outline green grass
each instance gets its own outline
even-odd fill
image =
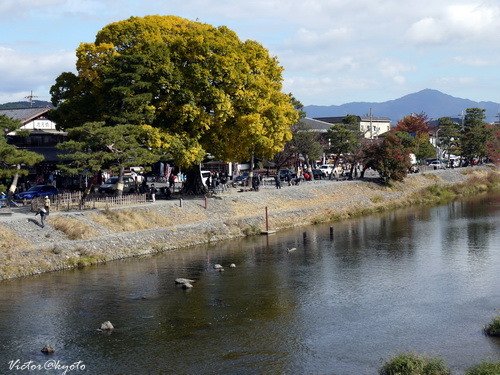
[[[378,373],[381,375],[449,375],[450,371],[441,359],[435,358],[429,358],[411,353],[405,353],[397,356],[385,363]]]
[[[96,255],[86,255],[82,256],[77,256],[71,257],[66,260],[66,263],[72,268],[81,268],[96,264],[101,263],[103,262],[104,258]]]
[[[470,368],[466,371],[465,375],[499,375],[500,373],[500,362],[484,362],[482,363],[477,365]]]

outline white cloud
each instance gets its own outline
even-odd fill
[[[442,44],[454,41],[480,40],[483,39],[498,38],[498,33],[493,32],[496,28],[497,21],[500,16],[500,6],[497,4],[489,4],[485,2],[483,3],[455,4],[443,7],[440,11],[435,14],[422,18],[412,24],[407,31],[406,35],[409,40],[417,44]]]
[[[60,51],[62,52],[53,52],[46,54],[26,54],[13,49],[0,46],[0,86],[3,92],[0,95],[11,95],[16,96],[21,92],[29,92],[31,90],[42,90],[36,94],[47,100],[48,98],[49,87],[55,82],[55,78],[63,71],[74,71],[76,58],[74,52]]]
[[[296,45],[298,44],[302,47],[311,48],[325,47],[329,45],[334,45],[334,43],[340,40],[344,41],[348,39],[350,35],[350,31],[347,27],[342,27],[330,29],[319,31],[317,31],[302,27],[296,33],[293,39],[288,40],[287,45]]]
[[[494,60],[486,59],[482,57],[470,56],[455,56],[453,59],[454,62],[463,65],[475,67],[481,67],[492,66],[499,62],[495,62]]]
[[[415,70],[414,66],[406,64],[386,58],[379,62],[378,67],[383,76],[390,79],[397,84],[401,85],[406,82],[406,77],[401,73],[409,72]]]

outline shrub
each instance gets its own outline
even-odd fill
[[[498,316],[494,318],[493,319],[484,329],[484,331],[487,335],[494,336],[500,336],[500,316]]]
[[[441,359],[433,358],[428,358],[410,353],[400,354],[384,364],[378,373],[381,375],[449,375],[450,371]]]
[[[50,223],[55,229],[60,231],[64,233],[69,239],[73,240],[86,239],[91,237],[95,235],[93,228],[85,224],[79,220],[66,216],[57,216],[51,219]]]
[[[494,362],[484,362],[480,364],[470,368],[466,371],[465,375],[496,375],[500,374],[500,362],[492,363]]]

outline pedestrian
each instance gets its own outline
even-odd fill
[[[46,216],[48,216],[50,211],[50,206],[51,202],[49,197],[47,196],[45,196],[44,199],[44,208],[46,211]]]
[[[169,182],[169,188],[172,189],[174,188],[176,179],[177,176],[172,173],[171,173],[168,180]]]
[[[281,189],[281,181],[279,176],[279,172],[278,174],[276,174],[274,178],[275,180],[275,185],[277,189]]]
[[[41,207],[35,214],[35,216],[40,215],[41,225],[42,229],[44,226],[45,215],[46,216],[48,214],[45,208]]]
[[[157,189],[156,189],[154,184],[152,182],[150,189],[150,193],[152,202],[155,203],[155,201]]]
[[[252,178],[252,188],[254,191],[258,191],[259,190],[260,180],[258,175],[257,174],[253,174],[255,175]]]

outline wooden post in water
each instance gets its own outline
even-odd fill
[[[265,234],[267,235],[276,233],[276,231],[274,230],[269,230],[269,225],[268,212],[268,208],[266,205],[265,210],[265,230],[261,232],[261,234]]]
[[[265,216],[266,228],[266,232],[269,231],[269,227],[268,212],[268,208],[266,205],[265,210]]]

